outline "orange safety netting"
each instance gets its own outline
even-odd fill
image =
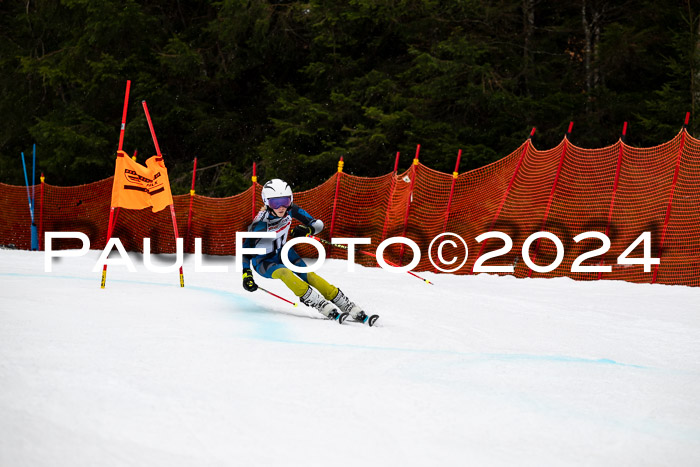
[[[512,266],[515,277],[547,277],[566,276],[579,280],[613,279],[700,286],[700,142],[683,130],[671,141],[653,148],[634,148],[620,141],[606,148],[583,149],[565,140],[550,150],[536,150],[529,139],[509,155],[485,167],[458,175],[438,172],[415,161],[407,171],[374,178],[352,176],[341,171],[313,189],[295,194],[295,202],[326,224],[320,237],[326,240],[336,237],[368,237],[373,243],[357,248],[373,254],[384,239],[405,236],[419,244],[422,256],[414,271],[436,271],[427,254],[432,239],[445,232],[455,233],[467,241],[469,257],[455,273],[470,274],[478,257],[502,248],[503,241],[494,237],[479,244],[474,238],[491,230],[506,233],[513,241],[511,250],[486,261],[484,266]],[[194,238],[201,238],[203,254],[235,255],[235,232],[244,231],[261,205],[259,184],[255,183],[247,191],[228,198],[212,198],[196,195],[173,196],[180,237],[185,238],[185,251],[194,252]],[[111,178],[77,187],[58,187],[47,184],[36,186],[35,217],[42,231],[81,231],[89,236],[92,249],[105,247],[112,183]],[[119,209],[114,235],[130,251],[143,251],[143,237],[150,237],[153,253],[171,253],[176,250],[172,222],[168,209],[158,212]],[[0,245],[30,249],[30,217],[25,187],[0,184]],[[529,235],[541,231],[554,233],[562,242],[564,255],[560,265],[550,272],[535,272],[524,262],[522,247]],[[643,265],[618,264],[618,256],[644,232],[651,232],[651,256],[660,258],[660,265],[645,273]],[[611,266],[611,272],[572,272],[572,265],[579,256],[603,246],[599,239],[589,238],[575,243],[574,237],[588,231],[606,233],[612,242],[609,251],[582,262],[582,266]],[[527,253],[538,266],[550,265],[558,252],[552,240],[533,241]],[[414,256],[410,248],[397,243],[384,251],[388,262],[408,264]],[[464,257],[463,247],[444,247],[444,258],[458,257],[458,265]],[[329,258],[347,258],[346,249],[324,245]],[[79,240],[55,239],[54,248],[79,248]],[[357,253],[356,262],[375,267],[374,257]],[[297,247],[302,256],[317,256],[314,247],[304,245]],[[644,249],[641,243],[629,257],[641,257]],[[192,205],[189,231],[190,201]]]

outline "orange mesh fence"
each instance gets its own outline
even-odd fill
[[[591,231],[605,233],[608,225],[608,219],[619,152],[620,143],[601,149],[583,149],[568,143],[559,152],[554,154],[557,158],[564,157],[555,187],[548,194],[551,198],[550,209],[542,223],[533,231],[526,232],[528,235],[536,231],[544,231],[552,233],[562,242],[564,254],[561,264],[551,272],[545,273],[531,271],[522,260],[519,264],[518,273],[535,277],[568,276],[579,280],[597,279],[598,274],[591,272],[572,272],[572,264],[580,255],[603,246],[599,239],[588,239],[575,242],[573,238],[580,234]],[[530,258],[540,266],[551,265],[557,258],[557,246],[549,239],[542,239],[537,248],[537,241],[529,248]],[[583,266],[597,266],[602,258],[596,257],[582,263]],[[547,179],[541,184],[545,187],[551,187],[554,182]],[[543,172],[550,172],[556,169],[552,161],[549,169]],[[611,237],[616,239],[616,230],[611,227]]]
[[[700,141],[688,135],[685,140],[676,184],[672,200],[670,216],[663,247],[656,281],[660,283],[700,286],[700,206]],[[674,156],[672,151],[668,156]]]
[[[407,224],[405,237],[415,241],[425,251],[434,237],[442,233],[444,222],[444,213],[446,212],[452,178],[450,175],[433,170],[421,164],[414,165],[415,169],[412,175],[415,179],[412,193],[410,193],[406,202],[410,203],[408,214],[409,223]],[[396,262],[402,264],[408,264],[414,256],[409,247],[398,247],[398,257],[395,256]],[[415,269],[421,271],[434,269],[426,253],[422,254],[420,262]],[[401,236],[401,231],[397,230],[397,235]]]
[[[624,145],[618,190],[614,203],[610,236],[612,243],[611,249],[606,256],[612,264],[612,272],[602,274],[605,279],[619,279],[636,282],[651,282],[653,274],[644,272],[642,266],[617,264],[617,257],[644,232],[650,232],[652,241],[651,256],[660,257],[658,248],[663,227],[675,166],[680,148],[680,141],[686,132],[682,132],[675,138],[666,144],[651,148],[635,148]],[[632,257],[642,257],[641,245],[633,252]],[[695,230],[695,237],[700,227],[696,218],[695,225],[690,229]],[[666,259],[661,257],[661,264],[666,267]],[[696,277],[695,285],[699,285]]]
[[[490,231],[502,231],[510,235],[517,234],[519,229],[508,221],[507,215],[503,217],[503,212],[522,167],[529,143],[528,141],[504,159],[483,168],[461,175],[457,187],[459,195],[452,209],[451,220],[447,230],[457,233],[467,241],[470,249],[467,263],[459,272],[471,272],[478,258],[503,246],[499,239],[490,239],[477,244],[475,239],[480,235]],[[506,256],[504,260],[500,258],[489,261],[488,265],[510,264],[514,261]]]
[[[12,248],[27,249],[31,249],[31,219],[27,195],[25,187],[14,186],[0,183],[0,246]],[[38,202],[35,211],[38,217],[39,209]]]
[[[385,212],[380,224],[376,225],[375,233],[371,236],[373,242],[370,248],[364,248],[371,253],[375,253],[380,243],[386,239],[403,235],[404,229],[409,228],[406,219],[406,213],[410,206],[412,195],[412,180],[415,188],[415,178],[414,174],[416,165],[412,165],[410,169],[400,173],[390,174],[383,188],[387,195]],[[392,263],[399,264],[400,244],[385,249],[385,258]],[[366,257],[371,260],[365,264],[376,264],[371,257]],[[353,236],[349,230],[346,236]]]
[[[294,202],[311,214],[324,222],[324,229],[323,234],[327,235],[330,228],[333,208],[336,182],[336,177],[332,177],[324,183],[310,190],[294,194]],[[294,249],[303,257],[317,257],[317,253],[314,247],[306,245],[300,245]],[[292,228],[296,226],[297,222],[293,222]]]
[[[223,255],[235,254],[236,232],[245,231],[253,218],[253,200],[255,200],[256,212],[261,207],[259,185],[255,185],[242,193],[228,198],[212,198],[198,195],[194,195],[192,206],[192,220],[189,234],[187,234],[187,223],[182,221],[188,219],[189,201],[189,196],[182,197],[187,202],[181,204],[182,216],[178,208],[180,196],[175,197],[176,208],[179,230],[182,236],[187,238],[186,251],[194,252],[195,238],[201,238],[202,246],[202,254]],[[167,229],[173,222],[168,218],[163,226]],[[172,228],[170,227],[168,238],[172,238]]]
[[[44,184],[44,199],[42,228],[43,232],[79,231],[87,235],[93,249],[105,247],[107,232],[113,177],[89,184],[75,187],[61,187]],[[78,239],[56,239],[53,244],[54,249],[80,248],[82,244]],[[43,247],[43,238],[40,238],[40,243]]]
[[[333,179],[337,184],[338,192],[337,202],[334,197],[335,217],[330,214],[328,228],[321,233],[320,237],[329,240],[333,237],[337,238],[358,237],[371,239],[372,243],[367,245],[360,245],[355,249],[374,253],[379,243],[383,240],[382,235],[392,199],[392,185],[397,180],[393,173],[375,178],[364,178],[338,172]],[[329,247],[329,257],[347,259],[347,250],[335,247]],[[360,264],[373,266],[377,263],[372,257],[361,254],[355,254],[356,262]],[[362,200],[361,205],[357,200]]]
[[[494,225],[493,230],[502,232],[508,235],[513,241],[513,246],[510,251],[487,262],[487,266],[492,266],[504,265],[513,266],[516,277],[526,277],[529,271],[522,261],[520,252],[525,241],[531,233],[540,231],[545,214],[552,187],[556,178],[557,170],[565,146],[563,142],[555,148],[544,151],[535,150],[530,144],[525,154],[520,168],[517,173],[512,187],[505,200],[503,208]],[[489,240],[487,252],[504,246],[501,240]]]
[[[469,257],[455,273],[470,274],[477,258],[504,247],[502,240],[495,238],[479,243],[476,237],[489,231],[502,231],[512,239],[512,249],[484,262],[483,266],[512,266],[515,277],[546,277],[567,276],[579,280],[614,279],[700,286],[700,142],[683,130],[671,141],[653,148],[634,148],[621,142],[599,149],[578,148],[565,139],[556,147],[538,151],[528,140],[509,155],[485,167],[457,175],[438,172],[415,161],[407,171],[373,178],[359,177],[339,171],[320,186],[295,194],[295,202],[326,224],[320,238],[367,237],[373,243],[356,248],[373,254],[386,238],[404,236],[418,243],[422,256],[415,271],[436,271],[428,256],[428,246],[435,237],[446,232],[460,235],[468,245]],[[201,238],[203,254],[235,255],[236,233],[245,230],[261,206],[259,183],[244,192],[227,198],[182,195],[173,197],[180,236],[185,239],[185,252],[194,253],[195,238]],[[89,237],[92,249],[101,249],[106,245],[112,183],[112,178],[73,188],[48,185],[36,186],[35,217],[42,231],[81,231]],[[143,251],[143,237],[151,238],[152,253],[174,253],[175,241],[169,208],[155,214],[148,210],[119,209],[114,234],[129,251]],[[0,245],[24,249],[31,247],[30,217],[25,187],[0,184]],[[534,272],[523,260],[522,246],[531,234],[541,231],[551,232],[563,243],[562,263],[550,272]],[[642,265],[618,264],[618,256],[645,232],[651,233],[651,257],[660,257],[660,265],[646,273]],[[572,266],[579,256],[602,247],[601,241],[592,237],[577,243],[573,238],[589,231],[606,233],[612,242],[609,251],[582,262],[582,266],[612,266],[611,272],[572,272]],[[531,244],[527,254],[536,265],[545,266],[554,262],[558,252],[552,241],[544,239]],[[410,248],[395,244],[384,251],[386,260],[407,265],[414,256]],[[462,247],[445,246],[444,258],[458,257],[454,265],[441,265],[446,270],[458,265],[465,256]],[[328,258],[347,258],[347,250],[325,245]],[[54,240],[54,248],[80,248],[77,239]],[[369,266],[378,264],[374,258],[356,253],[356,262]],[[296,247],[302,256],[316,257],[315,248],[304,245]],[[642,243],[628,256],[643,257]],[[191,201],[191,228],[187,229]],[[434,245],[431,257],[437,258]]]

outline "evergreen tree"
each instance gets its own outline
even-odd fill
[[[53,184],[70,185],[90,182],[112,176],[126,79],[133,81],[124,148],[131,154],[138,149],[140,162],[155,153],[140,101],[147,101],[172,180],[174,194],[188,192],[193,158],[199,157],[198,194],[228,197],[249,187],[252,162],[258,161],[261,178],[283,177],[302,190],[316,185],[331,176],[341,155],[347,172],[372,177],[391,171],[396,150],[403,154],[400,168],[407,168],[417,144],[421,144],[421,160],[432,168],[451,173],[458,148],[463,150],[462,172],[506,156],[524,140],[532,126],[538,127],[534,145],[544,149],[560,143],[570,119],[576,123],[571,141],[586,148],[614,144],[624,121],[630,121],[629,142],[639,146],[657,145],[676,135],[686,111],[696,113],[700,100],[700,8],[691,0],[578,0],[574,2],[540,2],[536,0],[457,1],[415,0],[292,1],[246,0],[145,2],[141,0],[39,0],[32,2],[0,2],[0,115],[0,182],[24,184],[19,155],[37,142],[39,167]],[[692,119],[691,132],[700,126]]]

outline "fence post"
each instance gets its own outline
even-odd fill
[[[546,224],[553,199],[565,158],[573,125],[573,121],[570,122],[568,130],[564,138],[564,143],[555,178],[552,186],[541,226],[539,231],[543,231]],[[534,256],[532,259],[533,264],[537,257],[541,238],[538,238],[536,243]],[[528,277],[532,277],[533,270],[529,269]]]
[[[624,147],[626,139],[626,134],[628,122],[624,122],[623,130],[620,139],[620,148],[617,163],[611,202],[606,226],[605,235],[609,237],[610,228],[616,195],[619,183],[619,178],[621,170],[621,165],[624,153]],[[605,258],[605,253],[602,253],[599,265],[603,266]],[[602,279],[602,271],[598,271],[598,280]]]
[[[382,236],[379,243],[386,239],[387,232],[389,220],[389,215],[392,205],[393,198],[395,191],[400,152],[397,151],[395,161],[393,176],[391,182],[391,187],[389,191],[390,195],[387,208],[386,210],[387,214],[385,217],[382,233]]]
[[[463,150],[459,149],[456,163],[454,171],[452,175],[452,182],[446,210],[444,217],[445,217],[442,231],[446,233],[446,229],[450,212],[455,187],[458,176],[459,165],[461,159],[462,151]]]
[[[456,183],[459,175],[458,171],[462,153],[462,149],[459,149],[454,172],[453,172],[452,176],[452,180],[450,192],[446,209],[444,216],[444,221],[443,225],[442,234],[446,232],[452,202]],[[436,274],[438,270],[436,266],[435,270]]]
[[[676,187],[683,150],[684,150],[685,138],[687,134],[687,128],[690,116],[690,112],[687,112],[682,130],[681,141],[679,150],[675,166],[673,179],[669,196],[669,200],[667,204],[663,230],[659,246],[659,260],[663,254],[663,249],[668,225],[670,218],[671,211],[675,188]],[[655,265],[654,271],[651,283],[655,283],[657,278],[658,270],[660,263]]]
[[[256,189],[255,189],[257,182],[257,169],[256,162],[253,162],[253,170],[251,178],[252,183],[251,187],[252,191],[252,214],[251,218],[254,219],[256,215]]]
[[[513,174],[503,196],[489,227],[488,231],[492,231],[509,194],[523,162],[525,156],[531,144],[531,140],[535,133],[536,129],[537,128],[533,127],[529,136],[526,141]],[[482,255],[488,241],[486,238],[482,243],[478,254],[475,259],[474,265],[478,259]],[[475,268],[473,264],[470,274],[474,274],[473,268]]]
[[[402,237],[406,238],[405,237],[407,232],[409,213],[410,215],[410,208],[412,204],[413,191],[416,178],[416,169],[419,162],[419,158],[420,144],[418,144],[416,149],[416,153],[412,163],[411,172],[411,177],[409,193],[409,199],[406,208],[404,216],[404,224],[402,233]],[[399,266],[403,266],[403,259],[405,248],[405,246],[402,242],[399,257]]]
[[[330,239],[332,239],[334,233],[336,214],[337,204],[339,192],[340,184],[340,179],[343,173],[344,161],[342,156],[341,156],[338,163],[336,177],[336,182],[332,213],[331,224],[329,232]]]
[[[190,201],[189,206],[187,227],[185,243],[187,245],[189,245],[189,241],[191,232],[191,228],[193,201],[195,193],[195,182],[197,162],[197,157],[195,157],[194,160],[192,180],[190,194]]]

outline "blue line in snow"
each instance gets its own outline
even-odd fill
[[[240,321],[244,321],[252,326],[252,329],[247,329],[246,337],[275,342],[284,342],[289,339],[286,325],[282,322],[260,318],[261,315],[269,315],[269,311],[262,308],[252,300],[229,291],[202,286],[190,285],[185,287],[189,291],[197,291],[219,296],[224,299],[236,302],[235,311],[244,311],[245,313],[235,313],[235,318]],[[49,273],[43,274],[11,273],[0,273],[0,277],[37,278],[46,278],[95,282],[96,288],[100,278],[63,275]],[[122,279],[109,279],[108,282],[115,283],[122,283],[174,288],[180,289],[178,282],[167,283]]]
[[[497,360],[506,361],[510,360],[514,361],[523,360],[551,362],[560,362],[589,364],[608,365],[642,369],[651,369],[650,367],[639,365],[625,363],[606,358],[596,359],[592,359],[562,355],[511,354],[481,353],[468,353],[449,350],[427,349],[419,349],[392,347],[369,346],[365,345],[329,343],[302,341],[286,340],[282,343],[306,345],[313,345],[344,348],[351,348],[372,350],[424,353],[425,354],[438,354],[451,355],[483,360]]]
[[[243,318],[248,322],[256,325],[254,332],[243,337],[255,338],[266,341],[293,344],[370,350],[452,355],[478,360],[517,361],[531,361],[554,362],[606,365],[642,369],[652,369],[646,366],[625,363],[606,358],[592,359],[562,355],[508,354],[484,353],[469,353],[447,350],[407,348],[373,346],[350,344],[302,341],[289,339],[284,325],[266,320],[260,320],[257,316],[253,318]],[[245,302],[245,311],[254,311],[261,310],[257,304],[246,298],[228,291],[200,286],[188,286],[188,289],[200,291],[217,295],[240,302]],[[13,273],[0,273],[0,276],[13,277],[47,277],[74,280],[93,281],[98,282],[94,278],[60,275],[48,275]],[[177,284],[138,281],[121,279],[111,279],[111,282],[153,285],[167,287],[177,287]]]

